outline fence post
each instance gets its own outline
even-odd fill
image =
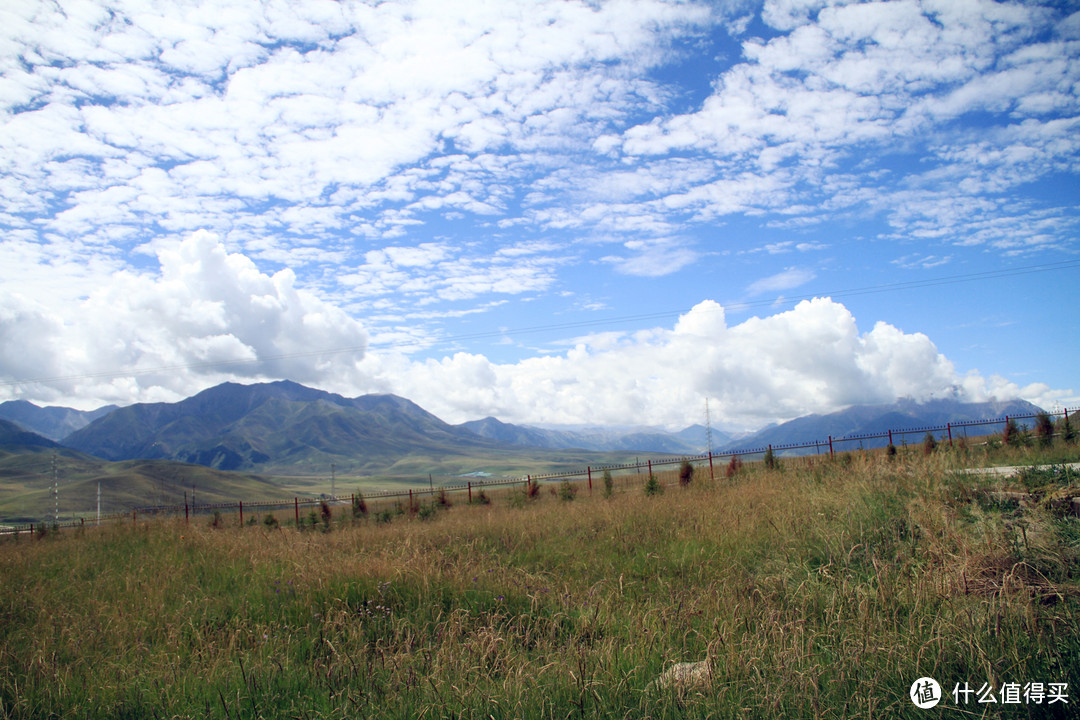
[[[587,466],[588,482],[588,489],[591,494],[592,491],[592,483],[591,466]]]
[[[713,461],[713,456],[711,450],[708,453],[708,457],[710,472],[710,479],[715,480],[714,474]]]
[[[185,489],[185,524],[189,524],[189,511],[187,491]]]
[[[947,430],[950,449],[953,447],[953,439],[951,431],[951,422],[947,422]]]
[[[832,437],[830,434],[829,439],[829,444],[830,460],[834,459],[834,453]]]
[[[134,508],[132,511],[132,515],[133,523],[136,523],[136,512],[137,512]]]
[[[468,503],[472,505],[472,485],[471,481],[468,481]]]
[[[239,501],[239,511],[240,525],[242,528],[244,524],[243,511],[243,505],[242,501]]]
[[[648,461],[647,459],[648,466],[648,470],[650,479],[651,479],[653,474],[652,470],[651,459],[649,459]]]
[[[294,496],[294,501],[295,523],[297,528],[300,529],[299,513],[298,498]]]
[[[892,446],[894,445],[892,432],[891,428],[888,432],[889,445]]]

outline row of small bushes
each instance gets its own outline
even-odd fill
[[[1045,412],[1036,416],[1032,429],[1020,429],[1013,419],[1008,420],[1001,436],[989,436],[986,442],[991,448],[1003,445],[1013,447],[1050,446],[1056,437],[1067,443],[1075,443],[1076,435],[1068,416],[1055,423]],[[371,518],[380,523],[391,523],[395,518],[407,515],[430,521],[440,510],[449,508],[452,504],[445,488],[440,488],[432,503],[420,503],[414,500],[396,503],[394,507],[371,512],[362,493],[354,493],[351,506],[351,519],[355,522]],[[327,501],[322,501],[318,509],[313,509],[300,523],[300,530],[320,530],[327,533],[331,529],[332,511]],[[541,485],[535,480],[529,482],[522,492],[512,494],[509,504],[517,506],[538,499]],[[550,489],[551,494],[566,502],[574,500],[578,490],[567,478],[557,486]],[[678,471],[678,482],[681,487],[687,487],[693,482],[695,469],[691,461],[683,460]],[[655,474],[650,473],[643,487],[644,493],[649,496],[663,494],[664,487]],[[939,450],[944,444],[931,432],[927,432],[922,443],[922,453],[929,455]],[[762,464],[766,469],[776,471],[782,466],[771,446],[763,453]],[[724,476],[731,479],[741,471],[744,462],[733,454],[724,468]],[[603,470],[603,495],[606,499],[614,494],[614,479],[610,470]],[[491,500],[481,487],[470,500],[470,504],[489,505]],[[279,522],[272,513],[263,517],[262,522],[268,529],[279,528]],[[224,523],[220,513],[216,512],[210,523],[212,527],[221,527]],[[886,456],[893,457],[899,453],[895,445],[891,444],[886,447]],[[961,449],[967,449],[967,437],[956,440]],[[850,461],[850,453],[843,453],[840,461]],[[254,525],[259,523],[253,518],[246,524]]]

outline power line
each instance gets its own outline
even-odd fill
[[[372,348],[392,350],[431,345],[444,345],[466,341],[554,331],[578,329],[676,317],[691,310],[685,307],[650,313],[606,317],[597,319],[539,325],[446,336],[434,342],[424,340],[381,342],[269,355],[256,358],[176,364],[139,369],[116,370],[0,381],[1,386],[138,376],[185,370],[211,369],[250,365],[283,360],[363,352]],[[1080,259],[917,280],[786,296],[782,303],[787,304],[818,297],[847,297],[989,280],[1080,267]],[[739,302],[720,306],[725,312],[737,312],[759,307],[776,305],[775,299]]]

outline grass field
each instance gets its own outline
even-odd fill
[[[195,496],[200,503],[244,502],[313,497],[332,492],[330,465],[304,475],[294,467],[260,467],[257,472],[221,471],[199,465],[163,460],[134,460],[110,462],[62,448],[56,455],[46,449],[32,452],[0,452],[0,524],[52,523],[57,507],[53,494],[54,473],[59,482],[59,513],[62,522],[96,517],[99,485],[102,513],[124,514],[137,507],[181,504]],[[468,481],[461,475],[479,470],[490,474],[492,478],[574,470],[591,465],[628,463],[634,460],[634,453],[614,452],[562,451],[520,448],[514,450],[435,457],[412,454],[376,474],[360,476],[338,472],[335,491],[342,496],[358,491],[425,489],[432,483],[436,485],[457,485]]]
[[[546,487],[532,500],[519,490],[489,494],[490,504],[373,510],[361,520],[342,515],[302,532],[293,527],[239,526],[233,517],[212,528],[206,518],[119,525],[0,541],[0,718],[611,718],[1066,717],[1080,704],[1080,521],[1068,515],[1068,498],[1080,494],[1080,481],[1065,472],[1043,471],[1012,480],[955,473],[968,465],[1030,462],[1031,451],[1000,450],[996,456],[940,449],[931,455],[912,452],[891,459],[880,453],[781,461],[777,470],[747,464],[732,479],[699,468],[691,485],[680,488],[670,472],[664,493],[647,497],[636,477],[618,478],[609,498],[599,480],[567,501]],[[1002,688],[1027,682],[1068,683],[1068,703],[957,705],[951,694],[956,683]],[[710,660],[706,684],[684,689],[649,686],[673,662]],[[907,697],[912,682],[925,675],[937,679],[948,695],[936,710],[919,710]],[[1035,491],[1023,503],[994,490]],[[1076,460],[1076,450],[1065,446],[1052,457]]]

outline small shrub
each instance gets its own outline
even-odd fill
[[[560,484],[559,491],[559,498],[564,501],[571,501],[575,499],[575,489],[571,484],[568,479],[564,479]]]
[[[263,517],[263,522],[264,526],[268,529],[274,529],[279,527],[279,522],[273,514],[269,514]]]
[[[361,492],[357,491],[353,496],[352,501],[352,515],[354,519],[362,518],[368,516],[368,509],[366,501]]]
[[[693,479],[694,471],[693,465],[687,460],[683,460],[680,465],[679,472],[679,483],[681,487],[688,487],[691,483]]]
[[[763,460],[765,467],[770,470],[776,470],[779,466],[779,462],[775,455],[771,445],[770,445],[764,455]]]
[[[897,449],[894,444],[890,443],[887,447],[886,454],[889,459],[895,458],[897,455]]]
[[[452,506],[451,502],[445,488],[440,488],[437,494],[437,502],[440,507],[444,508],[448,508]]]
[[[375,518],[377,522],[385,524],[389,524],[393,518],[393,513],[388,509],[384,509],[376,514]]]
[[[647,496],[651,496],[659,494],[662,494],[664,489],[654,474],[650,473],[648,480],[644,488],[644,491]]]
[[[258,520],[256,517],[252,516],[253,517],[249,517],[248,521],[246,523],[247,526],[252,527],[250,526],[255,526],[258,524]]]
[[[319,507],[319,518],[322,523],[324,532],[329,530],[332,517],[332,511],[327,501],[321,500]]]
[[[307,517],[307,521],[306,526],[311,529],[313,529],[318,526],[319,520],[319,514],[313,507],[309,513]]]
[[[727,478],[734,478],[740,471],[743,464],[740,458],[736,455],[732,455],[725,469],[725,474]]]
[[[1006,422],[1002,437],[1003,443],[1008,446],[1020,445],[1020,432],[1014,420],[1010,419]]]
[[[1036,415],[1035,424],[1035,434],[1039,441],[1040,445],[1045,447],[1050,446],[1053,440],[1054,430],[1054,425],[1048,414],[1044,412],[1040,412]]]
[[[937,449],[937,442],[932,433],[927,431],[923,441],[923,451],[924,455],[930,455]]]
[[[425,521],[433,519],[437,513],[437,506],[434,504],[426,504],[419,507],[417,515],[421,521]]]
[[[527,485],[525,490],[525,494],[528,499],[535,499],[539,497],[540,487],[537,481],[531,480]]]
[[[209,526],[216,529],[222,527],[224,523],[222,516],[220,511],[215,510],[213,516],[209,522]]]
[[[488,505],[492,502],[481,487],[478,493],[475,493],[473,499],[473,504]]]
[[[1071,425],[1071,422],[1067,414],[1066,414],[1060,422],[1060,430],[1059,432],[1062,439],[1067,443],[1071,443],[1075,441],[1076,435]]]
[[[612,475],[610,470],[604,470],[603,475],[604,497],[611,497],[613,493],[614,483]]]

